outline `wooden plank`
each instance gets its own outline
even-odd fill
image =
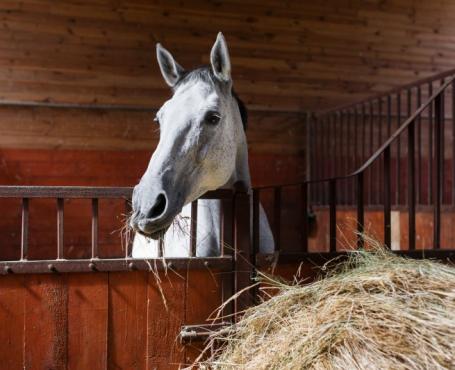
[[[225,276],[230,279],[230,275],[221,273],[210,269],[209,265],[206,270],[189,270],[187,274],[186,297],[185,325],[213,323],[208,317],[214,318],[218,307],[222,304],[222,280]],[[191,365],[198,356],[203,348],[203,343],[198,342],[194,343],[189,343],[185,345],[185,365]]]
[[[74,274],[68,276],[68,369],[90,369],[94,370],[103,369],[107,369],[108,327],[108,273],[85,273],[83,274]]]
[[[158,274],[161,281],[157,281],[157,276],[152,272],[148,272],[147,309],[147,328],[146,369],[176,369],[180,364],[184,362],[184,351],[178,340],[178,336],[181,327],[184,323],[185,313],[185,290],[186,284],[185,277],[178,276],[170,270],[167,275],[163,273]]]
[[[66,369],[67,363],[68,339],[68,321],[67,317],[68,301],[68,293],[66,283],[66,276],[54,275],[32,275],[25,277],[24,322],[24,341],[23,345],[24,357],[24,369]]]
[[[9,369],[22,369],[24,364],[23,360],[24,352],[24,311],[25,307],[24,302],[24,276],[5,276],[0,279],[0,321],[1,325],[0,336],[0,362],[2,368]]]
[[[129,369],[133,370],[146,369],[146,345],[147,323],[147,273],[143,272],[130,272],[126,273],[109,273],[109,325],[108,368],[113,369]]]

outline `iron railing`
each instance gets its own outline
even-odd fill
[[[419,144],[421,140],[421,124],[424,118],[428,120],[429,126],[431,148],[428,162],[430,163],[429,182],[430,191],[428,202],[433,208],[433,249],[437,250],[441,248],[441,207],[443,202],[444,156],[444,133],[446,97],[448,89],[451,93],[451,101],[455,100],[454,77],[452,76],[441,80],[440,85],[434,93],[430,88],[431,95],[411,114],[403,122],[373,154],[356,170],[347,175],[329,177],[305,182],[304,187],[313,186],[316,202],[327,202],[329,206],[330,232],[330,252],[336,252],[337,233],[336,220],[337,206],[340,202],[340,192],[349,188],[340,189],[340,183],[354,180],[355,185],[352,189],[351,195],[341,199],[341,204],[350,204],[351,200],[355,198],[357,217],[358,247],[363,247],[363,234],[365,222],[365,208],[368,201],[372,198],[375,187],[382,195],[378,203],[382,203],[384,218],[384,242],[386,246],[391,247],[391,212],[393,204],[406,204],[408,212],[408,226],[409,250],[416,250],[416,206],[418,199],[418,178],[416,174],[416,158],[420,160],[421,148]],[[401,154],[400,144],[403,144],[403,138],[406,138],[406,147],[407,169],[403,177],[401,160],[395,161],[395,168],[392,168],[392,155],[393,145],[396,145],[396,153],[400,158]],[[406,177],[406,202],[400,201],[404,194],[400,189],[400,182]],[[382,174],[382,189],[376,187],[374,175],[378,177]],[[320,193],[325,184],[328,188],[328,196],[320,198]],[[381,158],[383,163],[381,171],[373,172],[377,169]],[[393,178],[398,185],[393,193],[392,186]],[[455,115],[452,114],[452,121],[455,129]],[[386,115],[390,124],[390,114]],[[421,86],[417,85],[417,93]],[[366,184],[370,191],[366,192]],[[452,104],[452,113],[455,108]],[[454,75],[452,70],[449,75]],[[402,111],[398,109],[398,114]]]
[[[433,96],[433,92],[437,90],[455,75],[455,70],[451,70],[398,88],[390,92],[349,105],[321,112],[312,116],[308,123],[308,146],[309,178],[316,179],[345,175],[355,170],[378,150],[402,124],[404,120],[410,118],[423,102],[427,102]],[[417,180],[414,188],[417,206],[433,205],[433,177],[435,161],[436,109],[432,104],[428,108],[418,114],[414,125],[415,174]],[[440,164],[442,172],[442,205],[455,206],[455,86],[452,82],[445,87],[441,100],[443,107],[440,112],[442,121],[440,148],[442,155]],[[400,207],[407,205],[408,171],[407,161],[409,149],[406,131],[397,137],[390,149],[391,183],[391,206]],[[382,191],[385,182],[384,174],[377,161],[365,174],[365,204],[371,206],[384,204],[385,199]],[[340,205],[354,205],[356,201],[355,184],[349,179],[342,184],[337,185],[337,196]],[[330,194],[328,186],[312,187],[311,196],[313,204],[328,205]]]

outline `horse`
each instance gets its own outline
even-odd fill
[[[175,60],[171,53],[158,43],[156,47],[157,59],[162,76],[173,92],[172,97],[162,105],[156,114],[155,121],[159,125],[160,135],[159,142],[139,183],[134,187],[132,199],[132,213],[129,223],[135,233],[132,251],[132,258],[155,258],[160,256],[160,245],[164,245],[163,257],[189,257],[190,250],[191,203],[206,192],[218,189],[232,189],[239,182],[251,194],[251,186],[246,135],[247,113],[245,106],[235,92],[231,75],[231,64],[226,40],[220,31],[210,52],[210,65],[187,71]],[[199,199],[198,205],[196,257],[207,257],[220,255],[220,217],[221,201],[214,199]],[[274,253],[274,239],[264,210],[260,205],[260,253]]]

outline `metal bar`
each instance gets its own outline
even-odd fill
[[[251,252],[251,232],[250,209],[250,199],[247,193],[237,192],[235,196],[235,211],[234,228],[235,232],[234,245],[234,293],[238,293],[251,285],[251,279],[254,269],[249,259]],[[252,304],[252,296],[247,293],[236,297],[234,300],[234,320],[236,321],[240,318],[240,313]]]
[[[358,158],[358,149],[359,145],[358,140],[358,113],[357,108],[354,108],[354,129],[355,127],[354,134],[354,145],[355,149],[354,162],[354,166],[357,167],[359,163]]]
[[[303,183],[301,187],[302,206],[302,210],[301,214],[302,220],[301,225],[302,223],[302,251],[307,253],[308,249],[309,226],[308,224],[308,185],[307,183]]]
[[[346,123],[347,133],[346,158],[345,160],[346,166],[346,170],[344,174],[351,172],[355,168],[351,168],[351,163],[350,152],[352,144],[351,143],[351,115],[349,110],[346,111],[347,119]],[[346,180],[345,183],[346,194],[345,195],[347,203],[350,204],[352,201],[351,197],[350,184],[350,180]],[[329,195],[329,200],[330,198],[330,193]]]
[[[28,256],[28,250],[29,228],[29,199],[27,198],[23,198],[22,201],[22,208],[21,231],[21,260],[26,260]]]
[[[397,144],[396,167],[396,201],[395,199],[396,204],[401,204],[401,143],[400,136],[398,136],[397,139]],[[400,126],[401,120],[401,93],[397,93],[397,128],[401,127]]]
[[[92,259],[97,258],[99,257],[98,248],[98,199],[93,197],[92,202],[92,234],[91,257]]]
[[[384,183],[383,181],[384,189],[384,244],[387,248],[391,249],[391,148],[389,145],[384,152]]]
[[[256,257],[260,250],[260,190],[254,188],[253,193],[253,204],[252,215],[253,219],[252,231],[253,229],[252,241],[253,241],[250,255],[249,260],[252,266],[252,280],[255,281],[257,277],[257,272],[256,268],[257,266],[257,262]],[[254,303],[258,303],[258,287],[256,286],[252,288],[252,292]]]
[[[363,234],[364,230],[364,185],[363,172],[357,174],[357,228],[358,238],[357,245],[358,249],[363,248],[364,244]]]
[[[422,182],[421,184],[422,178],[422,133],[421,135],[422,127],[422,120],[420,114],[417,119],[417,156],[418,160],[417,169],[417,177],[418,181],[416,182],[417,188],[416,186],[417,201],[418,205],[422,203]],[[421,104],[421,87],[420,84],[417,88],[417,109]]]
[[[362,163],[365,161],[366,157],[366,109],[364,103],[362,106],[362,136],[361,140],[362,144]]]
[[[0,274],[6,274],[43,273],[55,273],[92,272],[125,271],[136,270],[149,271],[151,259],[147,260],[141,259],[130,259],[119,258],[117,259],[98,259],[94,260],[88,259],[50,260],[5,261],[0,261]],[[223,256],[225,257],[187,258],[166,258],[167,265],[172,265],[175,270],[200,269],[206,269],[208,265],[215,270],[223,272],[230,272],[232,268],[232,256]],[[157,262],[156,267],[159,271],[166,269],[166,265]]]
[[[374,116],[372,100],[371,102],[370,100],[369,109],[370,120],[369,125],[369,137],[369,143],[370,149],[367,156],[371,156],[374,152],[374,137],[373,133],[374,127]],[[366,173],[367,175],[367,180],[366,178],[368,193],[368,204],[372,204],[374,188],[374,172],[373,168],[374,164]]]
[[[341,111],[339,112],[340,122],[340,152],[339,157],[341,162],[339,167],[337,171],[343,175],[347,174],[344,171],[345,167],[345,163],[346,159],[344,157],[344,149],[345,145],[344,140],[345,133],[343,132],[345,131],[344,124],[344,113],[345,112]],[[343,194],[342,198],[342,203],[345,204],[347,203],[347,199],[344,196],[345,192],[344,191],[344,186],[342,189],[342,194]],[[345,186],[345,184],[342,185]]]
[[[196,256],[197,244],[197,235],[198,213],[198,201],[196,200],[191,203],[191,204],[190,237],[190,254],[191,258]]]
[[[165,245],[164,240],[165,234],[163,233],[159,236],[158,243],[158,250],[157,252],[158,258],[162,258],[164,254]]]
[[[348,137],[348,133],[346,132],[344,112],[340,111],[341,134],[343,135],[341,139],[341,150],[340,148],[342,164],[340,168],[344,176],[346,174],[348,170],[347,163],[347,159],[345,154],[346,152],[347,145],[346,140],[347,135]],[[348,187],[346,182],[344,182],[343,185],[343,204],[348,204]]]
[[[134,234],[129,232],[125,234],[125,241],[124,239],[125,245],[125,258],[129,258],[132,254],[133,240]],[[125,199],[125,214],[128,222],[132,212],[132,200],[130,199]]]
[[[415,189],[415,152],[414,148],[415,140],[415,127],[412,123],[408,128],[408,231],[409,249],[414,251],[416,240],[416,215],[415,202],[416,198]]]
[[[451,160],[452,168],[452,180],[451,197],[452,205],[455,205],[455,82],[453,81],[452,81],[451,86],[451,90],[452,118],[452,156]]]
[[[278,251],[281,249],[281,206],[282,188],[280,187],[275,187],[274,190],[274,226],[275,246],[275,250]]]
[[[383,138],[381,137],[383,136],[382,129],[382,112],[383,108],[382,103],[382,99],[378,99],[378,145],[379,147],[382,143]],[[383,179],[382,172],[380,171],[379,162],[378,165],[378,180],[375,192],[376,196],[376,201],[378,205],[382,202],[382,192],[379,190],[383,187],[381,186]]]
[[[208,339],[212,334],[230,326],[233,323],[225,322],[220,323],[205,324],[193,325],[186,325],[182,326],[179,336],[180,341],[182,344],[186,344],[198,341],[204,341]]]
[[[435,128],[434,147],[435,151],[434,192],[434,226],[433,245],[434,249],[440,249],[441,215],[442,178],[441,157],[442,122],[443,118],[442,105],[442,94],[439,94],[435,100]]]
[[[333,180],[329,182],[329,186],[330,192],[329,190],[330,198],[330,229],[329,233],[330,247],[330,252],[335,252],[336,250],[337,235],[336,234],[336,180]]]
[[[441,90],[441,129],[440,127],[441,132],[440,142],[441,162],[441,171],[440,175],[441,179],[440,178],[441,184],[441,203],[445,203],[445,193],[444,189],[445,175],[444,152],[445,154],[445,90]],[[441,88],[444,84],[444,79],[441,79],[440,84]]]
[[[433,103],[429,105],[429,111],[428,134],[428,169],[429,167],[428,174],[428,183],[429,187],[428,198],[428,204],[433,204],[433,180],[432,176],[433,170]],[[433,93],[433,86],[431,81],[428,86],[429,93],[430,97]]]
[[[64,199],[62,198],[57,198],[57,259],[63,259],[64,236],[64,231],[63,227],[64,223]]]
[[[132,187],[91,187],[65,186],[61,187],[57,186],[0,186],[0,198],[62,198],[66,199],[73,198],[87,199],[96,198],[100,199],[111,198],[131,198],[133,189]],[[232,195],[232,190],[228,189],[221,189],[205,193],[198,199],[230,199]]]
[[[259,253],[260,243],[260,189],[253,189],[253,235],[252,254],[250,259],[254,261],[253,266],[257,265],[255,263],[256,254]]]

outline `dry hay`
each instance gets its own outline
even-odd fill
[[[410,260],[377,250],[373,252],[357,252],[327,276],[308,285],[287,284],[271,281],[280,292],[258,306],[248,309],[242,320],[234,326],[214,334],[208,348],[215,343],[221,343],[208,360],[198,363],[199,368],[228,369],[350,369],[455,369],[455,267],[426,260]]]

